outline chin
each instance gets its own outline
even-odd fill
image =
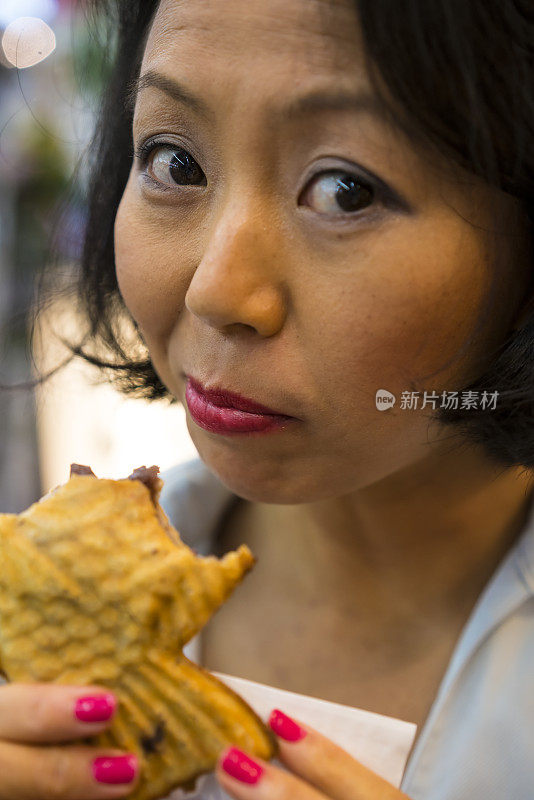
[[[297,504],[314,502],[325,492],[324,480],[307,475],[295,468],[290,459],[287,459],[287,470],[282,470],[280,466],[282,460],[280,456],[271,458],[263,455],[252,462],[238,453],[221,451],[217,448],[211,447],[204,442],[200,443],[194,442],[200,457],[206,466],[220,481],[230,491],[243,499],[256,503],[280,504]]]

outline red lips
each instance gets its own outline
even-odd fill
[[[185,393],[185,400],[191,416],[195,423],[204,429],[213,433],[225,435],[264,434],[284,431],[298,421],[296,418],[274,411],[263,405],[226,390],[217,389],[205,390],[200,383],[188,377]]]

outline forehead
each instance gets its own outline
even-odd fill
[[[293,86],[310,74],[321,76],[335,75],[364,82],[360,32],[353,0],[161,0],[148,36],[141,70],[166,67],[214,76],[222,71],[229,77],[233,71],[243,80],[244,68],[252,75],[255,70],[261,72],[265,85],[279,78],[287,83],[288,74]]]

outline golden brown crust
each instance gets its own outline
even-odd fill
[[[153,800],[213,769],[220,751],[231,742],[265,759],[275,752],[275,737],[243,699],[218,679],[183,656],[182,646],[203,627],[254,564],[254,557],[245,545],[219,559],[213,556],[201,557],[182,542],[158,503],[161,480],[153,470],[147,483],[138,478],[118,480],[98,479],[91,472],[74,473],[68,482],[19,515],[0,515],[0,550],[4,559],[0,576],[0,665],[8,680],[106,686],[116,693],[120,704],[110,727],[90,742],[137,753],[143,774],[132,800]]]

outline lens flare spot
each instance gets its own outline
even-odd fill
[[[47,58],[54,50],[56,46],[55,34],[43,19],[36,17],[19,17],[9,24],[5,30],[2,39],[2,47],[5,57],[10,64],[19,69],[27,68],[35,65]]]

